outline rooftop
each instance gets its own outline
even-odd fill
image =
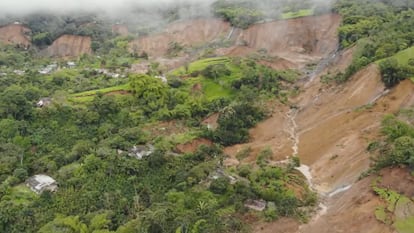
[[[32,177],[29,178],[26,183],[31,189],[33,191],[37,193],[40,193],[46,190],[52,191],[56,191],[57,187],[57,183],[56,182],[52,177],[45,175],[39,174],[41,175],[36,175]]]

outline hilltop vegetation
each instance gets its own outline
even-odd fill
[[[378,151],[380,156],[376,160],[376,169],[380,169],[389,166],[406,165],[414,169],[414,140],[413,113],[413,109],[409,109],[407,110],[403,110],[398,116],[390,115],[385,118],[382,123],[382,131],[384,135],[384,140],[372,143],[368,148],[372,151]]]
[[[328,13],[330,10],[328,6],[329,2],[314,3],[308,0],[264,0],[259,2],[250,0],[237,1],[231,0],[217,0],[212,6],[214,14],[219,17],[221,17],[230,22],[233,26],[245,29],[251,25],[262,20],[266,20],[287,19],[308,16],[316,14]]]
[[[405,1],[390,1],[384,0],[380,1],[366,0],[355,0],[351,1],[338,1],[334,10],[343,16],[343,23],[339,30],[339,34],[340,44],[342,48],[356,46],[356,50],[352,64],[347,69],[344,73],[339,74],[334,78],[338,81],[345,81],[355,73],[362,68],[373,62],[391,57],[401,51],[409,48],[414,45],[413,35],[414,12],[412,9],[414,6],[414,1],[409,0]],[[404,63],[400,63],[401,68],[395,67],[397,74],[399,71],[399,77],[395,77],[396,80],[400,80],[408,78],[414,75],[413,67]],[[395,85],[399,81],[390,81],[386,78],[387,87]],[[381,70],[383,75],[387,75],[388,71],[385,67],[389,65],[384,64]]]

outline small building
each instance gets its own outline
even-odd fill
[[[134,157],[140,160],[145,157],[147,157],[151,155],[155,150],[154,146],[150,145],[146,146],[135,146],[129,150],[128,155],[132,157]]]
[[[72,61],[71,61],[67,62],[68,69],[69,68],[75,68],[76,67],[76,63]]]
[[[54,71],[57,70],[58,66],[56,63],[52,63],[54,64],[51,64],[43,68],[38,71],[41,74],[45,74],[43,75],[49,74]]]
[[[49,176],[40,174],[41,175],[36,175],[32,177],[31,177],[26,181],[26,185],[34,192],[38,194],[40,194],[45,191],[56,192],[58,187],[57,184],[57,183],[54,179]]]
[[[41,98],[36,104],[36,106],[40,108],[43,107],[49,106],[52,102],[52,99],[48,97],[44,98]]]
[[[156,79],[160,79],[163,83],[167,83],[168,82],[167,78],[163,75],[161,76],[155,76]]]
[[[229,180],[230,184],[234,185],[238,180],[237,178],[230,175],[226,173],[223,169],[219,168],[209,174],[210,179],[215,180],[220,179],[218,178],[224,177]]]
[[[23,76],[25,73],[25,71],[21,70],[15,70],[13,71],[16,75]]]
[[[250,209],[261,212],[265,210],[266,208],[266,202],[262,200],[252,200],[250,199],[245,202],[244,206]]]

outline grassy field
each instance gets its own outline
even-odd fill
[[[399,64],[404,66],[408,66],[408,64],[409,60],[413,58],[414,60],[414,46],[409,48],[408,48],[397,53],[391,57],[389,58],[393,58],[396,59]],[[386,60],[384,59],[382,59],[377,61],[374,63],[378,64],[382,61]],[[413,77],[409,79],[412,79],[410,80],[414,82],[414,77]]]
[[[219,64],[225,64],[231,72],[230,76],[225,76],[221,77],[217,80],[208,79],[203,77],[200,75],[197,77],[187,79],[183,88],[190,89],[194,85],[199,83],[202,85],[203,91],[207,99],[212,100],[217,98],[226,97],[230,97],[233,93],[230,87],[231,82],[236,79],[241,77],[241,72],[240,68],[233,64],[231,58],[225,57],[220,57],[218,58],[211,58],[199,60],[189,64],[188,68],[181,67],[173,71],[171,74],[177,76],[188,76],[192,73],[197,71],[201,71],[210,65]],[[69,99],[71,102],[78,103],[85,103],[89,102],[93,100],[97,93],[107,94],[112,92],[123,91],[129,91],[129,84],[121,85],[112,87],[93,90],[72,94]]]
[[[389,58],[393,58],[397,60],[397,62],[401,65],[408,65],[408,61],[412,58],[414,58],[414,46],[412,47],[411,47],[401,51],[390,57]],[[381,62],[387,59],[388,58],[386,58],[376,61],[375,63],[379,64]]]
[[[112,87],[99,89],[87,91],[79,93],[72,94],[69,99],[73,102],[80,103],[88,102],[93,100],[97,93],[107,94],[112,92],[123,91],[128,91],[129,89],[129,84],[125,84],[121,85]]]
[[[409,59],[414,58],[414,47],[410,47],[410,48],[404,50],[394,55],[393,58],[395,58],[399,63],[400,64],[404,65],[408,65],[408,63]]]
[[[2,199],[9,198],[16,204],[27,204],[37,198],[37,195],[32,191],[24,184],[20,184],[12,188],[10,194],[4,197]]]
[[[282,19],[290,19],[297,18],[301,17],[310,16],[314,14],[314,10],[312,9],[304,9],[294,12],[287,12],[282,14]]]
[[[186,71],[185,67],[181,67],[177,69],[172,72],[173,75],[182,75],[189,74],[195,71],[199,71],[205,69],[207,66],[217,64],[229,64],[231,61],[231,59],[227,57],[220,57],[216,58],[209,58],[196,61],[188,65],[188,70]]]
[[[179,76],[188,76],[192,73],[197,71],[201,71],[210,65],[220,64],[224,64],[231,72],[231,74],[227,76],[222,76],[215,80],[206,78],[201,75],[197,77],[187,79],[183,88],[189,89],[194,85],[198,83],[202,85],[203,92],[207,99],[212,100],[219,98],[223,98],[230,97],[234,94],[230,86],[232,82],[242,76],[241,69],[234,64],[233,63],[231,58],[225,57],[220,57],[216,58],[211,58],[199,60],[189,64],[187,71],[185,67],[181,67],[171,73],[174,75]]]
[[[396,229],[398,233],[412,233],[414,230],[414,217],[412,217],[402,220],[397,220],[393,225]]]

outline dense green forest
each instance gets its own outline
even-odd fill
[[[309,0],[262,0],[261,2],[249,0],[238,1],[234,0],[218,0],[213,3],[212,10],[215,15],[229,21],[233,26],[241,28],[246,28],[255,23],[265,20],[273,20],[294,18],[326,13],[331,11],[329,5],[331,1],[321,2],[313,2]]]
[[[266,149],[255,167],[244,166],[226,170],[222,163],[225,157],[222,151],[222,146],[248,141],[248,129],[267,116],[264,103],[275,98],[284,102],[298,73],[291,71],[276,71],[256,63],[254,59],[224,58],[203,59],[170,73],[167,84],[155,76],[159,74],[156,64],[148,75],[127,74],[124,62],[140,62],[137,58],[126,51],[125,38],[116,38],[105,43],[111,43],[106,54],[99,57],[85,55],[76,60],[76,68],[68,67],[65,61],[56,62],[57,69],[49,74],[41,74],[38,70],[54,62],[47,58],[39,57],[34,50],[25,50],[3,45],[0,54],[2,65],[0,104],[0,149],[1,155],[0,178],[0,232],[242,232],[250,230],[242,219],[250,215],[258,219],[274,220],[281,216],[291,216],[306,221],[307,215],[300,207],[315,205],[316,198],[292,165],[285,167],[274,167],[267,164],[273,152]],[[44,192],[40,195],[32,193],[24,183],[27,178],[36,174],[47,174],[58,181],[58,191],[54,193]],[[208,138],[216,143],[211,146],[203,146],[191,153],[177,154],[176,145],[187,142],[200,137]],[[151,129],[161,122],[167,121],[182,125],[183,130],[175,135],[152,134]],[[155,149],[150,156],[140,160],[129,154],[134,145],[153,145]],[[247,200],[265,200],[269,207],[263,213],[250,210],[244,206]],[[215,112],[221,112],[217,129],[211,130],[200,123],[204,118]],[[37,107],[36,103],[43,97],[51,97],[53,101],[49,106]],[[98,72],[102,68],[123,74],[116,78]],[[208,89],[200,93],[191,91],[195,83],[200,83]],[[300,195],[290,190],[293,185],[303,189]],[[126,91],[125,95],[113,95],[107,94],[119,90]],[[192,76],[184,81],[181,76]]]
[[[379,62],[384,83],[390,88],[400,81],[414,75],[413,63],[402,57],[392,57],[397,53],[411,48],[414,44],[414,13],[413,9],[414,5],[414,1],[408,0],[395,1],[379,0],[340,0],[335,4],[334,11],[339,13],[343,17],[341,26],[339,32],[340,45],[342,49],[353,47],[357,47],[352,64],[348,67],[344,73],[337,74],[333,79],[339,82],[345,81],[362,68],[374,62]]]

